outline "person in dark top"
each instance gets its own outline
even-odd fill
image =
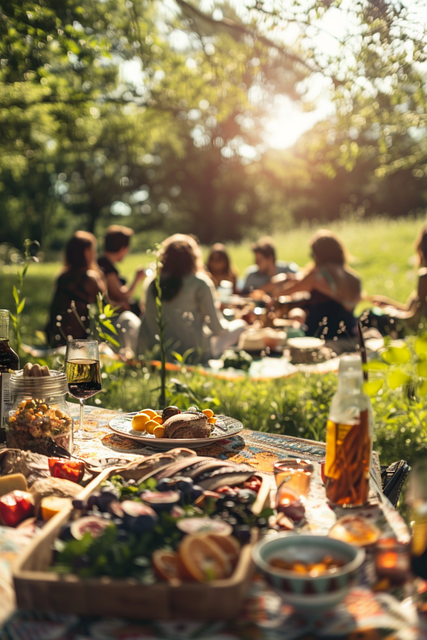
[[[94,234],[82,231],[77,231],[66,246],[64,269],[57,279],[48,322],[47,331],[48,343],[53,347],[64,345],[70,336],[74,339],[80,339],[88,337],[89,326],[88,305],[96,303],[98,293],[105,294],[106,288],[105,283],[96,263],[96,251],[97,243]]]
[[[285,262],[276,260],[276,251],[274,243],[272,239],[265,236],[251,246],[255,259],[256,264],[248,268],[245,273],[245,280],[242,292],[246,294],[256,290],[262,290],[269,293],[274,289],[272,279],[278,274],[289,274],[291,277],[298,272],[298,266],[293,262]]]
[[[129,250],[130,239],[133,234],[133,230],[125,226],[113,225],[107,228],[104,238],[104,253],[98,260],[99,267],[104,274],[107,284],[109,298],[112,304],[123,310],[130,310],[138,316],[140,315],[140,309],[138,304],[132,297],[137,285],[145,278],[145,272],[143,268],[139,267],[136,272],[133,282],[130,286],[126,286],[126,280],[119,275],[116,264],[123,260]]]
[[[310,240],[311,253],[314,263],[309,265],[292,280],[286,279],[281,274],[272,279],[275,285],[274,295],[291,295],[297,292],[306,291],[311,294],[310,300],[306,303],[304,309],[293,309],[289,317],[300,319],[307,327],[306,334],[310,336],[322,337],[328,340],[339,338],[347,338],[357,336],[357,320],[353,314],[354,309],[361,297],[361,281],[357,273],[348,267],[348,254],[344,246],[334,233],[326,230],[320,230]]]

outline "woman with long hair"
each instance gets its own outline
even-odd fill
[[[417,273],[418,277],[417,289],[411,293],[406,304],[395,301],[385,296],[378,295],[370,296],[367,298],[382,310],[383,316],[379,316],[377,320],[378,327],[382,333],[395,333],[399,335],[405,332],[406,327],[416,331],[419,327],[420,322],[423,317],[427,315],[427,224],[424,224],[420,230],[416,239],[415,245]]]
[[[247,324],[240,320],[229,323],[219,317],[214,300],[215,287],[204,269],[201,251],[195,239],[188,235],[176,234],[164,240],[159,258],[161,263],[160,284],[163,317],[166,323],[166,342],[168,353],[175,351],[182,355],[186,353],[190,361],[205,361],[211,357],[218,357],[224,349],[236,343],[240,334]],[[156,282],[152,281],[147,291],[146,310],[141,327],[138,352],[143,353],[153,350],[158,343],[158,332],[156,299],[157,293]]]
[[[291,295],[298,292],[310,292],[310,298],[303,309],[294,310],[289,314],[294,318],[299,318],[307,327],[306,331],[307,335],[332,339],[354,337],[357,332],[357,321],[353,314],[354,309],[361,297],[361,282],[359,276],[348,265],[348,253],[344,245],[335,234],[327,230],[319,230],[311,239],[309,244],[311,251],[312,262],[300,273],[292,277],[279,275],[274,278],[275,284],[274,295]]]
[[[237,277],[234,268],[232,267],[230,257],[225,246],[220,243],[216,243],[211,247],[206,264],[206,269],[216,288],[219,286],[221,281],[225,280],[231,282],[233,286],[233,292],[236,293],[236,289]]]
[[[79,339],[87,337],[89,329],[88,307],[96,301],[98,293],[104,294],[106,290],[105,283],[98,269],[96,261],[97,253],[97,243],[94,235],[84,231],[77,231],[67,244],[65,252],[65,265],[55,284],[55,290],[50,310],[50,315],[47,328],[48,342],[52,347],[66,344],[68,338]]]

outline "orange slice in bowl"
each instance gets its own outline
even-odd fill
[[[220,579],[224,579],[230,576],[232,571],[231,565],[224,551],[207,536],[194,536],[188,535],[183,538],[179,547],[179,555],[185,568],[196,581],[203,582]]]

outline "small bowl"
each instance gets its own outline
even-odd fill
[[[284,602],[291,605],[297,610],[318,616],[340,603],[357,581],[359,569],[365,558],[365,551],[347,543],[324,536],[305,534],[284,533],[279,535],[269,536],[256,544],[253,550],[253,560],[268,582],[281,597]],[[338,560],[346,562],[343,566],[333,571],[328,571],[316,577],[297,573],[293,571],[275,568],[270,565],[268,561],[273,558],[278,558],[289,561],[294,561],[300,559],[305,562],[320,562],[325,555],[330,555]]]

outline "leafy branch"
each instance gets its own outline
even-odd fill
[[[31,249],[33,246],[40,247],[40,245],[37,241],[26,239],[24,242],[24,259],[22,267],[18,269],[17,276],[17,285],[19,286],[13,285],[12,291],[15,304],[15,314],[10,313],[16,337],[16,347],[18,355],[20,355],[22,345],[20,316],[21,316],[25,308],[26,298],[21,296],[25,279],[30,262],[39,262],[38,258],[31,255]]]

